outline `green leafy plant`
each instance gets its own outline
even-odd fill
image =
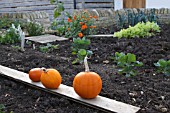
[[[68,24],[66,25],[67,31],[65,34],[66,37],[78,37],[83,38],[81,37],[85,36],[92,34],[95,34],[96,26],[95,27],[94,22],[97,18],[97,16],[93,16],[88,13],[87,11],[83,11],[83,12],[77,15],[72,16],[68,15]]]
[[[136,56],[133,54],[129,53],[125,54],[121,52],[122,53],[116,52],[115,55],[114,60],[119,68],[121,69],[118,70],[118,74],[125,74],[126,78],[127,77],[135,76],[137,73],[134,68],[137,67],[139,67],[143,65],[143,63],[138,61],[136,61]]]
[[[5,18],[0,18],[0,29],[9,29],[13,23],[15,27],[16,26],[19,26],[20,25],[22,29],[26,27],[26,23],[25,25],[26,22],[24,20],[18,19],[12,19],[4,17]]]
[[[72,49],[72,53],[73,55],[77,55],[77,58],[71,63],[74,64],[79,63],[83,63],[83,61],[86,55],[87,56],[91,56],[92,55],[92,51],[88,50],[88,46],[90,45],[90,40],[89,40],[84,37],[82,39],[80,38],[73,38],[73,41],[71,49]]]
[[[13,48],[17,50],[21,50],[23,49],[19,46],[16,46],[12,45],[12,49]]]
[[[152,22],[158,23],[159,21],[158,22],[158,17],[155,13],[155,9],[151,9],[150,11],[151,11],[150,13],[146,14],[142,11],[140,11],[137,13],[135,13],[129,10],[128,9],[126,14],[118,14],[115,16],[119,19],[115,19],[117,20],[116,24],[117,22],[117,27],[121,28],[121,29],[128,26],[134,26],[138,23],[140,22],[144,22],[145,23],[149,21]]]
[[[28,31],[29,36],[38,36],[43,34],[44,29],[42,25],[36,22],[28,22],[26,26],[27,26],[26,29],[27,33]]]
[[[0,113],[6,113],[3,111],[5,108],[6,107],[2,104],[0,104]]]
[[[93,25],[95,20],[97,19],[97,16],[92,16],[86,11],[85,11],[80,14],[75,16],[71,16],[70,14],[66,12],[65,14],[68,18],[67,22],[63,20],[58,22],[54,21],[51,27],[52,27],[52,29],[56,30],[59,35],[65,35],[63,36],[71,38],[74,37],[78,37],[82,38],[84,36],[91,34],[95,34],[95,31],[96,27],[97,26]]]
[[[116,18],[119,18],[115,20],[117,20],[116,23],[118,28],[122,29],[124,26],[125,28],[125,26],[127,19],[126,15],[124,14],[119,14],[121,15],[117,14],[116,13]]]
[[[160,32],[160,28],[159,25],[153,22],[149,22],[143,23],[144,22],[136,24],[134,27],[129,26],[129,28],[125,29],[121,29],[121,31],[117,32],[114,33],[113,37],[114,37],[123,38],[121,37],[129,38],[140,37],[142,38],[147,36],[151,36],[155,35],[155,34]]]
[[[54,14],[54,18],[55,18],[59,17],[64,10],[64,5],[61,1],[57,0],[50,0],[51,5],[52,4],[55,4]]]
[[[5,34],[3,34],[0,38],[0,43],[3,44],[12,44],[20,41],[21,40],[21,36],[19,34],[20,27],[19,25],[17,29],[14,25],[13,23],[12,26],[13,27],[11,27],[7,30]]]
[[[161,59],[156,63],[153,64],[158,68],[158,72],[160,72],[168,76],[170,75],[170,60],[167,60],[167,61],[163,59]]]
[[[52,51],[59,48],[59,45],[53,45],[48,43],[47,46],[40,46],[39,48],[41,52],[47,52]]]
[[[148,16],[143,13],[145,12],[140,11],[139,13],[135,14],[128,11],[128,25],[129,25],[133,26],[140,22],[142,22],[146,23],[148,20],[147,21]]]
[[[65,33],[67,32],[67,26],[66,28],[67,24],[67,21],[66,23],[64,19],[63,19],[59,21],[54,20],[51,25],[51,29],[56,31],[56,35],[58,36],[62,36],[66,34]]]

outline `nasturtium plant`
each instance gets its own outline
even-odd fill
[[[137,24],[133,27],[129,26],[129,28],[125,29],[121,29],[121,31],[117,32],[114,33],[113,37],[124,38],[122,37],[128,38],[132,38],[136,37],[141,38],[149,36],[149,37],[155,35],[155,34],[160,32],[160,28],[158,24],[153,22],[148,22],[144,23],[142,22],[141,24],[141,22]]]
[[[138,61],[136,61],[136,56],[133,54],[129,53],[125,54],[121,52],[122,53],[116,52],[115,55],[115,57],[113,58],[117,65],[120,69],[118,70],[118,74],[125,74],[126,77],[129,77],[137,75],[137,70],[136,72],[134,68],[137,67],[139,67],[143,65],[143,63]]]
[[[162,73],[168,76],[170,76],[170,60],[167,60],[161,59],[156,63],[153,64],[159,69],[157,71]]]

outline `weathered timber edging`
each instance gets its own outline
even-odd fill
[[[107,37],[105,38],[109,37],[110,38],[111,36],[112,38],[114,34],[103,34],[99,35],[89,35],[86,37]]]
[[[50,93],[52,93],[56,95],[61,95],[67,97],[67,98],[82,104],[96,108],[100,109],[107,112],[125,113],[135,113],[141,108],[127,104],[110,99],[105,97],[99,96],[98,96],[94,99],[87,100],[85,99],[80,98],[74,91],[74,89],[72,87],[61,84],[58,89],[54,90],[47,89],[39,82],[32,82],[29,78],[28,74],[6,67],[0,65],[0,74],[1,74],[5,76],[16,80],[33,87],[36,88],[46,91]]]

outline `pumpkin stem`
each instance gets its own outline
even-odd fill
[[[88,58],[89,57],[85,56],[84,61],[85,68],[85,72],[89,72],[89,68],[87,60]]]
[[[45,72],[47,72],[47,69],[43,67],[40,69]]]

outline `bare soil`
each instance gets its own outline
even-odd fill
[[[166,60],[170,59],[170,25],[163,25],[161,33],[155,36],[143,38],[125,39],[126,38],[119,39],[115,38],[95,37],[91,38],[91,44],[89,49],[93,51],[93,56],[89,60],[89,64],[91,71],[95,71],[101,76],[103,83],[103,87],[100,95],[136,106],[141,107],[140,113],[158,113],[165,112],[170,113],[170,76],[166,76],[160,73],[156,73],[156,69],[153,64],[160,59],[164,59]],[[100,112],[96,110],[76,103],[75,103],[64,98],[54,96],[54,95],[43,92],[21,84],[22,83],[15,82],[2,77],[1,76],[0,83],[0,104],[4,104],[6,107],[5,112],[14,111],[14,113],[28,113],[33,112],[40,113],[44,112],[49,113],[89,113]],[[26,45],[26,51],[22,52],[10,46],[12,45],[0,45],[0,52],[1,50],[0,59],[0,65],[6,66],[21,71],[28,73],[31,68],[39,67],[54,68],[60,72],[62,76],[62,83],[71,86],[75,75],[80,72],[84,70],[84,66],[80,64],[76,65],[72,65],[72,61],[77,57],[71,54],[71,40],[69,41],[55,42],[55,44],[59,44],[59,49],[55,50],[45,53],[39,52],[39,44],[36,44],[36,49],[34,50],[31,45]],[[114,62],[110,58],[116,52],[132,53],[137,56],[137,60],[143,62],[145,66],[135,69],[139,72],[136,76],[128,78],[122,75],[117,75],[117,69]]]

